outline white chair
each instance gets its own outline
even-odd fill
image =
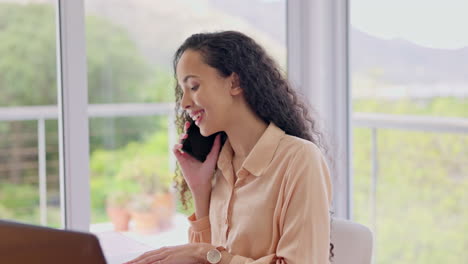
[[[331,241],[334,245],[332,263],[335,264],[371,264],[372,260],[373,242],[373,238],[371,230],[367,227],[351,221],[343,219],[333,218],[331,224]]]

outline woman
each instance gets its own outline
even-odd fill
[[[328,168],[321,152],[321,136],[307,110],[281,73],[277,65],[255,41],[239,32],[228,31],[213,33],[195,34],[188,38],[175,54],[174,67],[177,82],[176,93],[176,110],[181,114],[178,118],[178,125],[186,131],[193,119],[204,137],[219,132],[224,132],[227,138],[223,145],[219,134],[206,160],[202,163],[181,150],[182,144],[175,145],[173,150],[184,178],[179,185],[184,205],[186,192],[190,190],[194,201],[195,213],[190,217],[189,244],[163,248],[146,253],[129,263],[274,263],[322,264],[329,262],[330,251],[330,223],[329,206],[331,202],[331,186]],[[183,133],[180,140],[189,136]]]

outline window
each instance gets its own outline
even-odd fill
[[[8,1],[0,1],[0,139],[0,218],[54,227],[61,227],[60,190],[59,169],[57,109],[56,28],[55,0],[48,0],[37,3],[37,1],[12,0]]]
[[[467,119],[468,115],[468,79],[466,73],[468,66],[468,39],[463,32],[468,21],[464,15],[468,10],[467,1],[378,1],[352,0],[350,7],[350,72],[352,88],[353,120],[353,147],[352,160],[354,180],[353,199],[355,220],[372,228],[375,236],[374,263],[454,263],[466,261],[463,247],[468,241],[463,234],[468,220],[466,207],[468,180],[468,151]]]

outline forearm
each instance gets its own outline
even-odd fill
[[[201,197],[194,197],[195,210],[195,214],[197,219],[201,219],[209,215],[210,197],[208,194],[207,196]]]
[[[202,187],[198,188],[195,192],[192,192],[195,208],[195,214],[197,219],[201,219],[209,215],[209,211],[211,194],[211,186],[206,186],[208,187]]]
[[[191,224],[189,231],[189,239],[190,243],[211,243],[211,230],[209,218],[209,212],[211,192],[211,185],[209,189],[204,189],[203,191],[199,191],[202,189],[197,189],[197,192],[192,192],[192,196],[194,201],[195,208],[195,212],[188,219]]]

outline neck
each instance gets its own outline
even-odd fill
[[[247,107],[240,111],[236,111],[236,115],[235,120],[230,127],[226,130],[230,143],[235,154],[233,155],[236,157],[242,159],[246,158],[266,129],[268,125],[262,120],[253,113],[250,109]]]

